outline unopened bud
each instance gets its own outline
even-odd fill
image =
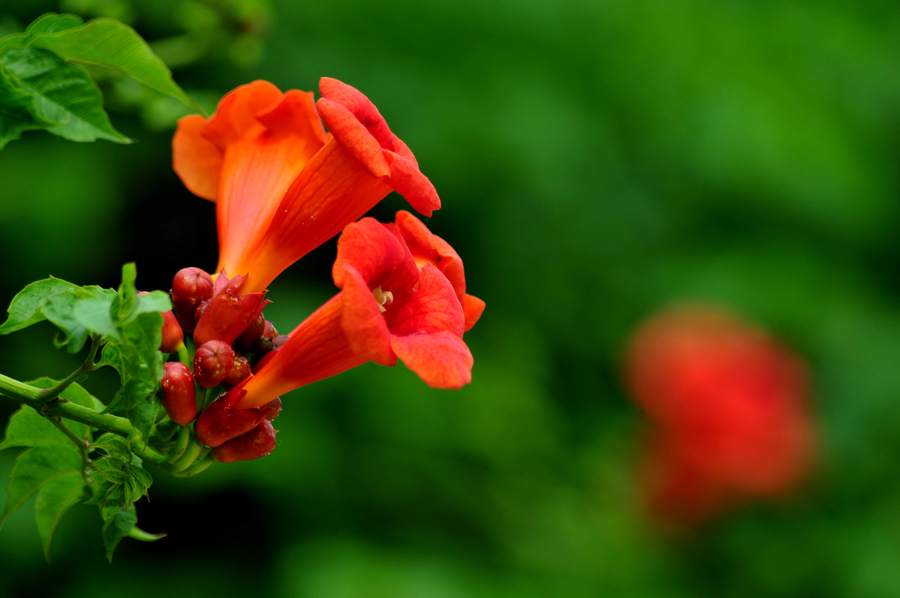
[[[197,382],[201,387],[211,388],[221,384],[232,368],[235,355],[231,346],[221,341],[211,340],[198,347],[194,357],[194,375]]]
[[[161,382],[162,394],[162,403],[172,421],[180,425],[188,425],[196,416],[197,412],[194,381],[190,370],[183,364],[179,362],[166,362],[164,366],[164,374]]]
[[[163,312],[162,341],[159,349],[165,353],[171,353],[177,351],[179,347],[183,342],[183,331],[177,319],[172,311]]]
[[[191,267],[179,270],[173,279],[171,293],[171,297],[175,313],[184,328],[189,330],[193,328],[195,321],[195,311],[200,302],[209,299],[213,293],[213,283],[209,274],[199,268]]]
[[[264,332],[266,320],[261,312],[241,334],[236,341],[236,345],[241,349],[245,351],[254,351],[257,342]]]
[[[251,371],[249,360],[244,355],[235,354],[232,367],[223,382],[225,386],[230,387],[236,386],[250,375]]]
[[[216,400],[200,414],[195,427],[195,435],[200,442],[209,447],[217,447],[232,439],[242,435],[252,430],[262,421],[266,419],[261,409],[239,409],[236,405],[243,391],[231,391],[230,393]]]
[[[270,321],[266,320],[264,324],[264,328],[262,333],[256,343],[254,349],[255,352],[261,354],[265,354],[271,351],[274,347],[274,340],[279,334],[274,326]]]
[[[212,453],[213,457],[218,461],[224,463],[257,459],[269,455],[274,449],[276,445],[276,431],[269,420],[264,420],[250,431],[215,448]]]
[[[282,410],[282,402],[280,398],[277,398],[259,408],[266,419],[271,421],[276,419]]]

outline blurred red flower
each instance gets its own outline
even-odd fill
[[[213,116],[188,115],[180,120],[173,141],[173,164],[176,172],[191,192],[216,202],[220,255],[217,273],[226,272],[230,276],[246,276],[241,293],[263,292],[279,273],[368,211],[392,190],[404,196],[416,210],[429,217],[441,204],[433,185],[420,171],[415,157],[403,141],[393,134],[376,107],[360,91],[335,79],[323,78],[320,82],[321,99],[314,101],[312,93],[292,90],[283,93],[268,81],[258,81],[240,86],[224,96]]]
[[[645,482],[651,509],[661,520],[692,525],[744,500],[783,495],[794,489],[809,470],[814,456],[815,436],[808,403],[808,384],[804,363],[760,329],[746,324],[724,311],[698,307],[672,309],[653,317],[634,333],[627,355],[627,385],[633,399],[646,412],[653,425],[645,456]]]

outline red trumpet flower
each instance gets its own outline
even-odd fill
[[[483,308],[483,302],[466,294],[462,262],[449,246],[407,213],[398,219],[404,225],[382,224],[369,217],[347,226],[338,243],[338,254],[333,270],[334,282],[342,290],[291,332],[287,341],[263,360],[254,375],[232,390],[232,401],[239,394],[238,405],[243,408],[258,407],[293,389],[342,372],[368,361],[390,366],[400,359],[431,387],[458,388],[470,382],[473,359],[462,337],[468,323],[459,292],[469,306],[470,325],[475,323]],[[405,226],[426,234],[415,236],[443,249],[433,255],[420,251],[418,260],[407,245],[403,231]],[[456,286],[441,269],[453,272]]]
[[[642,326],[633,338],[628,355],[628,385],[632,395],[653,421],[654,427],[647,454],[646,469],[649,499],[655,513],[670,522],[694,523],[745,499],[782,495],[793,489],[809,470],[814,454],[814,429],[808,406],[808,387],[803,363],[760,330],[746,325],[727,314],[715,310],[691,308],[675,310],[661,314]]]
[[[416,210],[428,216],[441,205],[439,198],[430,181],[422,174],[413,155],[404,142],[394,135],[377,109],[362,92],[335,79],[323,78],[320,82],[321,98],[315,103],[311,93],[292,90],[283,93],[266,81],[258,81],[236,88],[222,99],[215,114],[207,120],[197,114],[181,118],[173,141],[174,169],[191,192],[216,202],[220,252],[218,272],[247,277],[241,293],[263,292],[276,276],[295,261],[341,231],[344,226],[360,217],[393,190],[404,196]],[[330,134],[325,133],[321,120],[328,126]]]

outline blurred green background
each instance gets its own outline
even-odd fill
[[[124,18],[152,42],[188,91],[208,103],[239,83],[265,77],[283,88],[314,89],[319,75],[336,76],[366,91],[415,153],[445,202],[430,227],[456,245],[465,260],[470,290],[488,301],[487,314],[467,338],[476,358],[473,384],[460,393],[430,391],[405,369],[368,366],[288,395],[275,453],[263,461],[217,467],[189,481],[159,477],[139,512],[143,528],[171,534],[156,544],[123,543],[110,567],[103,558],[95,509],[80,507],[63,521],[50,565],[43,560],[31,513],[23,509],[0,533],[0,596],[206,596],[353,597],[586,596],[900,596],[900,307],[898,140],[900,136],[900,12],[895,1],[789,3],[772,0],[387,1],[208,0],[3,0],[0,28],[12,29],[51,9]],[[725,304],[775,332],[810,363],[822,446],[821,465],[802,494],[786,502],[745,507],[688,534],[674,536],[660,531],[644,513],[636,469],[644,423],[621,389],[619,362],[629,331],[654,310],[681,298]],[[0,303],[29,281],[52,274],[80,283],[116,284],[121,262],[136,259],[144,288],[165,288],[178,267],[215,265],[214,207],[188,194],[171,170],[170,143],[175,107],[145,91],[109,81],[104,84],[113,122],[138,143],[80,145],[33,133],[0,152]],[[328,274],[335,247],[331,242],[290,270],[272,290],[271,318],[286,331],[333,292]],[[14,376],[63,375],[74,363],[52,349],[50,327],[0,338],[0,370]],[[394,195],[375,210],[384,219],[405,204]],[[13,455],[0,453],[0,474],[7,474]],[[101,393],[111,379],[92,382]]]

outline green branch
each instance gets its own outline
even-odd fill
[[[83,423],[95,428],[123,436],[131,441],[134,452],[143,459],[158,464],[164,464],[168,461],[165,456],[146,445],[141,436],[128,419],[114,415],[97,411],[83,406],[54,397],[49,400],[44,395],[44,389],[28,385],[0,373],[0,394],[21,404],[30,406],[52,421],[55,416]]]

